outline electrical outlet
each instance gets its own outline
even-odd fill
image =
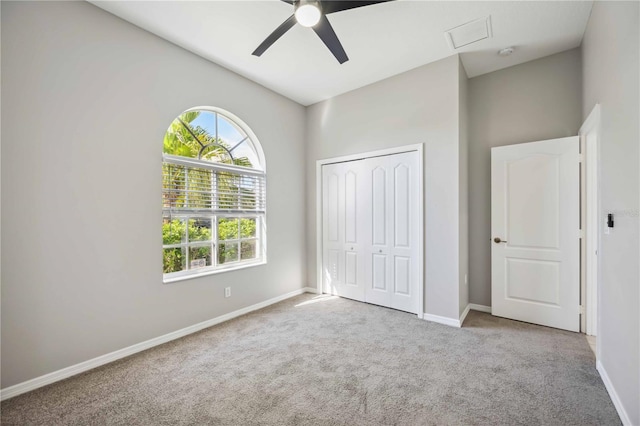
[[[227,298],[231,296],[231,289],[230,287],[226,287],[225,290],[225,298]]]

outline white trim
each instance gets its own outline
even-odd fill
[[[227,272],[236,271],[252,267],[266,265],[268,261],[264,258],[255,262],[242,262],[234,263],[226,267],[214,267],[203,271],[191,270],[180,271],[175,276],[164,277],[171,274],[163,274],[163,284],[169,284],[178,282]]]
[[[268,306],[307,292],[315,292],[315,288],[305,287],[241,309],[216,317],[152,339],[73,365],[0,390],[0,400],[5,400],[67,378],[151,348],[199,331]]]
[[[482,312],[489,313],[491,314],[492,313],[492,309],[490,306],[475,304],[470,303],[469,306],[468,304],[469,309]]]
[[[460,316],[459,323],[461,328],[463,324],[466,317],[470,310],[470,308],[469,304],[468,304],[463,312]]]
[[[465,319],[468,314],[470,310],[473,310],[482,312],[491,313],[491,307],[483,305],[473,304],[469,303],[464,310],[460,316],[458,325],[453,324],[448,322],[454,321],[444,317],[440,317],[433,315],[428,315],[431,317],[436,319],[429,319],[432,321],[439,322],[444,324],[451,325],[458,327],[462,327]],[[441,322],[444,320],[446,322]]]
[[[460,319],[456,319],[425,313],[424,312],[423,317],[424,320],[441,324],[458,328],[460,328],[461,324]]]
[[[589,130],[594,127],[599,128],[600,118],[600,110],[601,108],[599,103],[594,106],[594,107],[587,118],[582,125],[579,130],[579,134],[585,133]]]
[[[583,296],[581,303],[586,308],[583,332],[589,335],[599,336],[599,323],[597,306],[599,298],[600,277],[599,270],[599,258],[594,251],[600,253],[600,228],[601,224],[599,190],[600,174],[599,169],[600,125],[601,105],[596,104],[579,130],[582,154],[586,157],[583,166],[582,203],[581,207],[582,213],[583,227],[586,232],[582,253],[584,257],[582,262],[583,268],[581,288]],[[588,134],[595,134],[595,140],[594,144],[587,145],[587,138]],[[599,338],[596,342],[596,359],[600,359]],[[595,245],[593,241],[595,237]]]
[[[621,421],[625,426],[633,426],[629,416],[625,410],[619,397],[606,371],[599,360],[596,363],[596,368],[599,373],[613,403],[616,409]]]
[[[323,294],[323,282],[322,265],[323,261],[322,232],[323,221],[322,212],[322,165],[320,162],[316,162],[316,280],[317,294]]]
[[[316,164],[321,166],[323,165],[352,161],[361,160],[367,158],[385,156],[415,151],[422,151],[423,147],[423,144],[415,144],[411,145],[408,145],[373,151],[349,155],[317,160]]]
[[[424,271],[424,223],[425,219],[424,204],[424,163],[423,144],[417,145],[419,174],[418,193],[421,195],[418,203],[418,213],[419,217],[418,224],[419,245],[418,246],[418,258],[420,263],[418,269],[418,282],[420,283],[418,287],[418,296],[419,300],[418,307],[418,311],[417,315],[419,319],[423,319],[425,286]]]
[[[419,227],[418,232],[420,240],[418,246],[418,257],[420,264],[418,267],[418,282],[422,284],[418,286],[418,306],[417,315],[419,319],[424,319],[424,254],[424,163],[423,144],[414,144],[367,152],[318,160],[316,162],[316,278],[317,294],[323,294],[322,255],[323,251],[322,242],[322,165],[359,160],[367,158],[377,157],[417,151],[418,155],[419,178],[418,189],[420,196],[418,209],[419,221],[418,220]]]

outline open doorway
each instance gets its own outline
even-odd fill
[[[584,308],[581,323],[581,331],[586,334],[588,340],[598,360],[599,354],[597,341],[598,329],[598,261],[600,228],[602,220],[600,214],[599,191],[599,141],[600,105],[597,104],[579,130],[582,159],[581,184],[581,209],[582,213],[581,218],[583,234],[582,247],[581,304]]]

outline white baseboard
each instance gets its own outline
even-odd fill
[[[484,312],[491,313],[491,307],[482,305],[474,304],[469,303],[458,319],[454,319],[452,318],[439,316],[431,314],[424,313],[423,319],[425,320],[442,324],[459,328],[461,327],[464,321],[470,310],[474,310]]]
[[[632,423],[627,413],[624,408],[620,399],[606,371],[599,360],[596,363],[596,368],[600,375],[605,386],[616,409],[622,423],[626,426],[632,426]]]
[[[304,292],[309,293],[316,294],[318,293],[317,288],[313,287],[307,287],[303,288]]]
[[[81,373],[131,355],[182,337],[240,316],[307,292],[316,294],[316,288],[306,287],[285,294],[223,315],[149,340],[85,361],[0,390],[0,400],[5,400]]]
[[[470,310],[470,308],[469,304],[468,304],[463,312],[460,316],[459,323],[461,328],[463,324],[466,317]]]
[[[461,327],[461,323],[459,319],[451,318],[425,313],[423,319],[428,321],[446,325],[459,328]]]
[[[492,312],[492,308],[490,306],[475,304],[471,304],[471,302],[468,306],[470,310],[480,311],[481,312],[490,313]]]

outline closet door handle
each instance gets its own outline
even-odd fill
[[[507,241],[505,240],[501,240],[501,238],[497,237],[492,240],[496,243],[507,243]]]

